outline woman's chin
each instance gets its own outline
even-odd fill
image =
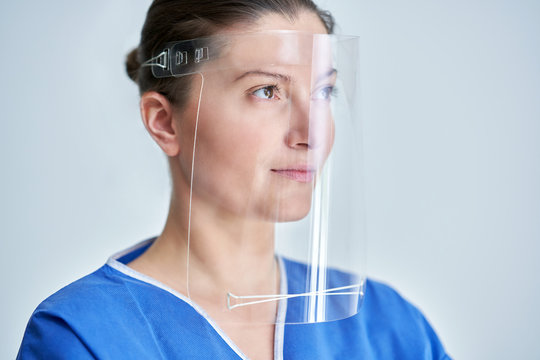
[[[298,221],[304,218],[309,214],[311,207],[311,201],[304,201],[302,202],[298,202],[287,204],[282,204],[276,212],[274,219],[275,222],[291,222]]]

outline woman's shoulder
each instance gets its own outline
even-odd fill
[[[53,319],[60,322],[75,331],[84,331],[80,329],[100,329],[105,332],[115,332],[124,326],[131,328],[138,322],[142,325],[146,320],[142,309],[152,308],[156,302],[170,306],[174,305],[174,309],[184,314],[190,307],[183,301],[178,301],[180,296],[164,286],[147,281],[144,275],[136,272],[124,264],[111,258],[108,262],[93,272],[67,285],[48,297],[39,304],[31,316],[28,327],[33,324]]]
[[[145,250],[149,244],[148,240],[137,244],[128,249],[111,256],[105,264],[96,270],[62,288],[45,299],[35,310],[33,316],[38,313],[45,312],[67,318],[73,316],[79,319],[85,316],[94,316],[108,312],[116,312],[118,307],[124,307],[130,298],[137,298],[140,288],[148,285],[131,275],[136,272],[128,267],[122,257],[130,258]]]
[[[41,302],[33,312],[27,326],[27,332],[33,328],[36,329],[49,327],[54,328],[59,325],[76,333],[83,335],[84,329],[89,329],[93,325],[104,331],[110,331],[121,322],[125,313],[136,307],[139,300],[134,294],[140,284],[129,284],[129,279],[106,264],[95,271],[73,282],[54,293]]]
[[[426,319],[420,310],[391,286],[386,283],[367,278],[366,283],[365,294],[363,303],[360,312],[366,321],[387,328],[397,328],[404,327],[408,328],[415,327],[424,329],[430,327]]]
[[[325,323],[300,326],[288,328],[290,339],[318,344],[317,351],[321,351],[322,344],[331,344],[326,349],[326,357],[332,358],[341,355],[351,358],[386,359],[394,358],[405,359],[449,359],[436,333],[420,310],[391,286],[379,281],[367,278],[365,283],[363,300],[359,303],[358,314],[342,320]],[[306,265],[299,262],[284,259],[287,270],[296,274],[290,274],[292,278],[305,276]],[[352,275],[345,271],[333,269],[327,272],[327,281],[339,283]],[[304,348],[310,348],[306,343]]]
[[[70,283],[43,300],[36,310],[51,310],[55,308],[65,306],[70,304],[83,301],[93,297],[98,297],[103,294],[100,291],[96,292],[95,290],[113,285],[114,283],[108,274],[107,265],[103,265],[98,269]]]
[[[59,290],[40,303],[34,311],[29,319],[17,358],[31,359],[38,358],[94,358],[86,343],[86,339],[89,335],[85,332],[86,324],[96,323],[100,321],[105,324],[104,318],[118,307],[111,306],[114,290],[119,285],[108,273],[107,265],[105,265],[97,270],[75,281]],[[100,328],[107,327],[101,324]]]
[[[44,300],[31,315],[21,345],[18,358],[28,359],[49,358],[156,358],[163,350],[163,344],[156,340],[155,332],[182,331],[188,325],[173,319],[185,319],[187,324],[205,324],[187,304],[168,291],[119,271],[107,264],[92,273],[66,286]],[[197,335],[176,339],[176,346],[184,346]],[[208,330],[203,326],[201,332]]]
[[[383,313],[377,316],[385,315],[394,317],[396,314],[407,317],[415,317],[422,316],[420,310],[402,295],[392,286],[384,282],[367,277],[366,281],[364,301],[362,305],[364,307],[373,310],[384,310]]]
[[[62,314],[65,316],[82,309],[86,309],[85,314],[92,310],[105,310],[103,305],[92,309],[92,304],[106,304],[117,296],[119,292],[118,288],[124,286],[124,281],[119,277],[113,273],[108,265],[104,265],[95,271],[75,281],[55,292],[40,303],[33,314],[44,312],[55,314]],[[78,311],[77,316],[82,315]]]
[[[369,279],[366,282],[365,298],[359,312],[358,317],[365,326],[375,350],[380,357],[389,352],[400,353],[400,358],[409,359],[411,354],[424,354],[422,359],[450,359],[445,350],[434,329],[421,311],[392,287],[382,282]]]

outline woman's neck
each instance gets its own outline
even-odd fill
[[[280,274],[278,265],[274,255],[274,224],[270,222],[251,220],[222,211],[214,206],[205,206],[205,202],[194,196],[191,200],[187,191],[173,191],[169,214],[163,232],[147,251],[128,265],[138,271],[150,276],[187,296],[205,310],[219,325],[230,338],[237,345],[251,358],[258,359],[273,358],[274,336],[274,323],[277,313],[277,302],[273,301],[251,306],[240,307],[227,312],[227,294],[244,295],[279,294]]]
[[[128,265],[133,268],[154,277],[199,302],[215,302],[217,306],[226,306],[226,294],[230,292],[239,295],[274,294],[278,292],[279,284],[279,271],[274,255],[274,224],[266,221],[250,220],[215,208],[209,208],[205,202],[193,197],[190,215],[189,210],[189,198],[173,196],[166,224],[162,233],[154,243],[144,254]]]

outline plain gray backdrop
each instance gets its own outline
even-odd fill
[[[334,12],[342,33],[362,36],[361,58],[367,211],[369,276],[389,283],[425,312],[451,355],[457,359],[540,359],[538,341],[540,334],[540,108],[540,2],[536,0],[445,1],[429,0],[379,0],[359,1],[321,0],[318,4]],[[1,298],[0,359],[14,358],[32,310],[51,293],[102,265],[110,254],[160,232],[166,216],[170,185],[165,158],[144,130],[138,112],[138,92],[123,71],[124,55],[137,44],[149,0],[41,1],[22,0],[0,3],[1,75],[0,100],[2,105],[0,202],[2,236],[0,248]]]

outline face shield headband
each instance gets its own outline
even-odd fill
[[[358,111],[358,37],[282,31],[266,32],[225,35],[168,43],[141,66],[149,67],[156,78],[191,76],[190,101],[181,121],[183,150],[178,160],[183,169],[186,194],[185,207],[188,214],[183,220],[187,223],[186,285],[189,299],[203,306],[210,296],[219,306],[208,313],[221,322],[308,323],[338,320],[353,316],[359,311],[365,288],[365,241],[361,129]],[[210,267],[218,269],[211,281],[199,259],[204,250],[208,254],[218,252],[220,257]],[[235,234],[227,239],[218,236],[211,239],[201,234],[215,223]]]

